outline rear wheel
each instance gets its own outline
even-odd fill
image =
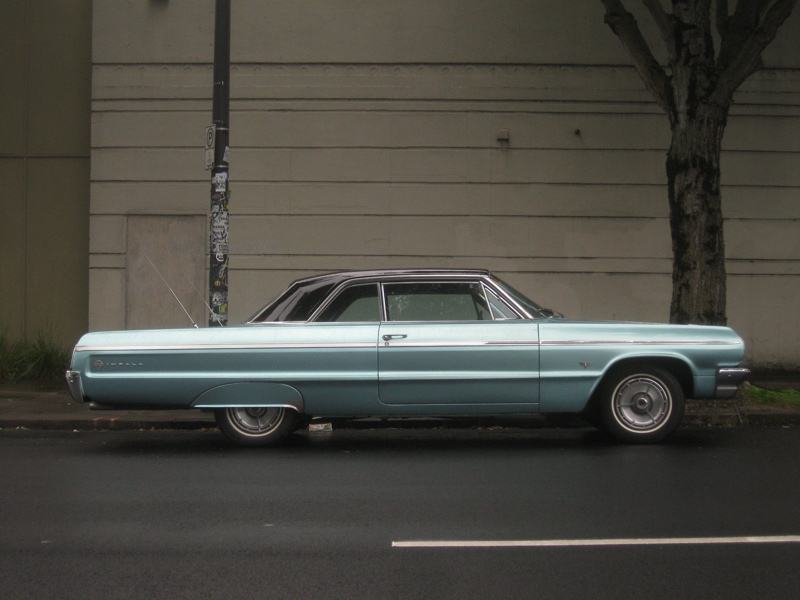
[[[232,441],[237,444],[247,446],[271,446],[280,443],[290,432],[295,430],[299,416],[295,410],[282,407],[232,407],[215,410],[215,417],[222,432]]]
[[[683,415],[685,402],[683,391],[679,383],[671,373],[658,367],[640,367],[621,368],[607,379],[602,388],[600,412],[603,427],[610,435],[624,442],[641,443],[649,443],[661,441],[676,429]]]

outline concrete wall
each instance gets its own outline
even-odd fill
[[[667,320],[671,286],[671,263],[664,165],[669,126],[628,64],[618,41],[604,24],[601,3],[526,1],[468,3],[445,0],[336,2],[321,0],[310,2],[234,2],[231,188],[231,323],[243,320],[296,277],[332,270],[402,266],[489,267],[539,301],[576,318]],[[93,41],[90,328],[131,328],[132,305],[153,304],[160,285],[164,299],[173,300],[153,269],[132,271],[143,251],[163,270],[183,261],[189,277],[175,271],[170,282],[198,320],[206,320],[194,287],[204,293],[205,281],[185,249],[206,247],[205,236],[195,224],[208,213],[209,185],[203,162],[204,128],[210,121],[213,2],[95,0]],[[800,366],[800,327],[794,313],[800,288],[800,141],[800,15],[794,15],[764,59],[767,67],[738,92],[724,143],[723,172],[728,257],[730,322],[747,340],[753,362]],[[131,225],[143,217],[182,224],[184,251],[143,240],[148,229]],[[182,314],[153,309],[137,317],[136,326],[181,326],[189,322]]]
[[[0,331],[12,338],[34,337],[40,332],[52,332],[57,342],[72,344],[88,327],[88,242],[91,40],[91,0],[6,0],[3,5],[0,35],[0,175],[2,194],[0,201],[0,220],[2,224],[3,256],[0,266],[4,309],[0,318]]]

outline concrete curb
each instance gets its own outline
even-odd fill
[[[122,411],[92,411],[85,405],[75,403],[66,392],[30,389],[24,386],[0,387],[0,429],[71,430],[87,431],[98,430],[147,430],[156,429],[199,430],[217,428],[213,413],[191,410],[147,411],[140,410]],[[461,418],[443,419],[413,418],[319,419],[319,423],[331,423],[334,429],[415,428],[419,429],[498,428],[522,428],[527,429],[553,427],[571,428],[589,426],[580,416],[566,415],[548,415],[550,416]],[[787,427],[800,426],[800,410],[787,407],[740,406],[733,402],[688,401],[682,426],[709,427]]]
[[[138,414],[128,414],[124,411],[105,411],[100,415],[96,412],[86,409],[87,415],[79,417],[56,415],[0,415],[0,429],[58,430],[75,431],[122,430],[194,430],[215,429],[217,425],[212,414],[192,411],[131,411]],[[588,423],[577,417],[559,415],[554,417],[542,416],[520,417],[431,419],[405,418],[319,419],[319,423],[331,423],[333,429],[370,429],[391,428],[414,429],[450,429],[509,428],[530,429],[559,427],[564,428],[589,427]],[[800,412],[745,413],[732,411],[721,411],[699,414],[684,414],[681,427],[789,427],[800,426]]]

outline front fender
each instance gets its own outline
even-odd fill
[[[240,382],[221,385],[207,390],[195,399],[191,406],[195,408],[202,408],[206,409],[215,408],[246,407],[292,407],[301,415],[304,411],[304,401],[302,395],[294,388],[285,384],[266,382]]]
[[[543,369],[541,375],[540,411],[544,413],[551,412],[581,412],[596,394],[606,377],[616,369],[635,363],[666,368],[672,372],[690,395],[693,387],[697,388],[697,367],[690,357],[672,352],[650,352],[632,351],[621,353],[617,350],[599,347],[576,347],[565,348],[548,356],[543,356]],[[576,369],[572,365],[580,365],[582,369]]]

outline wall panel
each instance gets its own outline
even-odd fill
[[[0,130],[0,180],[2,184],[0,220],[3,224],[3,265],[0,270],[4,303],[8,308],[0,319],[0,331],[14,338],[35,338],[39,333],[52,335],[56,344],[71,345],[88,327],[88,268],[89,164],[91,84],[91,0],[3,0],[0,27],[0,112],[2,119]]]
[[[664,161],[670,138],[667,120],[649,96],[602,18],[601,3],[488,2],[477,8],[454,0],[344,3],[322,0],[310,11],[305,3],[253,2],[236,3],[234,15],[231,133],[231,322],[241,321],[294,278],[337,269],[424,266],[482,267],[495,270],[540,301],[576,318],[667,320],[671,290],[671,255]],[[91,211],[98,249],[135,219],[202,222],[209,208],[209,174],[203,170],[203,133],[211,112],[210,0],[191,8],[178,3],[95,0]],[[766,69],[748,80],[737,94],[724,143],[723,178],[730,279],[730,321],[752,342],[751,360],[800,366],[796,343],[777,334],[774,323],[752,313],[763,309],[748,284],[785,282],[787,291],[797,288],[800,268],[797,192],[800,187],[800,60],[792,51],[800,38],[796,14],[765,57]],[[126,270],[125,286],[137,285],[128,250],[93,250],[93,298],[120,295],[116,270]],[[122,317],[102,314],[91,327],[125,320],[132,308],[121,306]],[[185,316],[165,316],[160,325],[184,325]],[[780,312],[794,310],[788,294],[782,294]],[[654,32],[645,14],[638,14],[648,36]]]

